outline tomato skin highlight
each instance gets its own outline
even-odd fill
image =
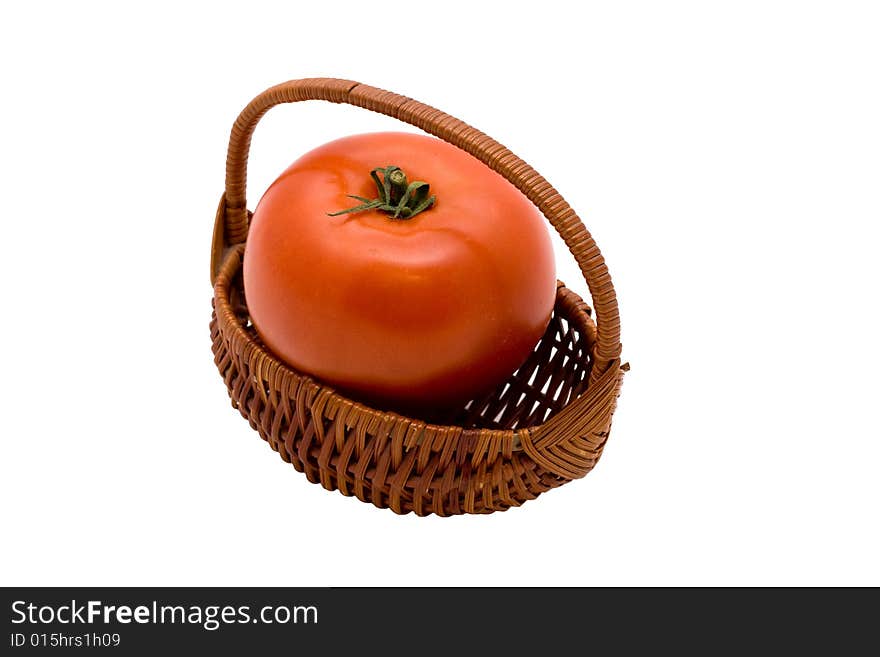
[[[371,133],[342,138],[319,147],[298,159],[269,187],[254,212],[243,259],[245,295],[253,324],[266,346],[284,362],[356,399],[389,409],[432,410],[458,405],[503,383],[527,357],[545,331],[555,301],[556,279],[552,246],[545,221],[535,207],[505,179],[462,150],[433,137],[410,133]],[[401,167],[410,180],[426,181],[437,198],[433,207],[409,219],[395,219],[378,209],[331,217],[327,214],[357,205],[348,195],[375,198],[377,189],[368,172],[392,164]]]

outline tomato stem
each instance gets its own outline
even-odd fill
[[[430,187],[428,183],[421,181],[408,182],[406,175],[403,170],[396,166],[391,165],[384,167],[379,167],[372,170],[370,175],[377,187],[377,198],[371,199],[355,195],[347,195],[361,202],[358,206],[334,212],[327,212],[328,216],[336,216],[349,213],[355,213],[370,210],[379,210],[391,214],[393,219],[409,219],[432,207],[436,200],[436,196],[430,194]]]

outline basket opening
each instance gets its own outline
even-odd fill
[[[560,286],[555,307],[546,331],[527,359],[508,379],[489,394],[468,401],[459,407],[430,414],[417,415],[392,408],[379,408],[353,397],[349,399],[384,412],[395,412],[432,424],[460,426],[465,428],[511,430],[541,424],[586,390],[591,364],[591,353],[596,329],[583,302],[564,287]],[[270,353],[257,334],[247,311],[239,269],[230,288],[228,303],[233,310],[240,326],[254,343],[266,353]],[[270,395],[268,382],[263,381],[257,387]]]

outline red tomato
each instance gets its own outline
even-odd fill
[[[554,302],[556,282],[553,252],[547,228],[536,208],[505,179],[468,154],[440,139],[411,133],[376,133],[351,136],[323,145],[300,158],[269,187],[254,212],[244,256],[244,289],[253,324],[269,349],[300,372],[309,374],[355,399],[393,409],[436,409],[462,403],[503,383],[527,357],[546,329]],[[377,209],[327,216],[363,203],[350,197],[377,198],[377,186],[369,172],[388,165],[400,167],[410,181],[426,181],[436,199],[433,205],[408,219]],[[414,195],[427,202],[424,188]]]

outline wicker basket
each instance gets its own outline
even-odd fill
[[[283,83],[260,94],[243,110],[232,128],[227,159],[225,192],[217,210],[211,254],[214,311],[210,327],[215,362],[226,383],[233,404],[271,447],[312,482],[398,513],[451,515],[505,510],[588,473],[599,459],[607,437],[626,365],[621,365],[617,301],[611,279],[597,246],[577,215],[542,176],[496,141],[455,118],[412,99],[352,81],[333,79],[304,79]],[[276,104],[315,99],[350,104],[403,120],[466,151],[506,178],[537,206],[565,241],[586,279],[596,309],[597,323],[592,322],[591,309],[574,293],[559,283],[554,311],[548,329],[525,364],[502,387],[433,423],[367,407],[280,362],[262,345],[250,323],[241,283],[241,264],[250,217],[245,198],[247,160],[252,134],[260,118]]]

